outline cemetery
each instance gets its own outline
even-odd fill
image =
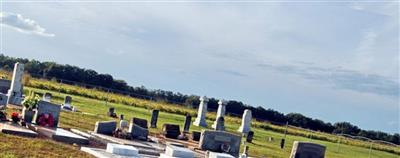
[[[66,93],[26,86],[22,82],[24,71],[24,65],[16,63],[10,83],[6,80],[0,82],[1,98],[0,105],[1,111],[0,132],[0,139],[10,139],[40,142],[49,145],[53,144],[72,152],[64,153],[59,150],[54,150],[61,157],[71,154],[77,157],[129,157],[170,158],[174,157],[191,158],[223,158],[238,157],[242,158],[253,157],[280,157],[303,158],[344,157],[367,157],[367,155],[374,157],[399,157],[399,149],[395,149],[396,153],[390,153],[374,148],[373,152],[362,146],[355,146],[350,143],[364,143],[356,140],[346,140],[347,144],[341,144],[341,152],[336,150],[339,143],[320,140],[315,140],[296,134],[297,130],[292,128],[285,131],[285,136],[281,133],[271,130],[280,128],[271,125],[269,130],[262,128],[265,123],[260,122],[252,118],[252,111],[248,109],[244,110],[241,119],[226,115],[225,110],[227,105],[225,100],[219,100],[217,112],[211,111],[207,105],[209,99],[205,96],[201,97],[198,108],[193,111],[185,109],[179,113],[172,113],[165,110],[160,106],[156,106],[151,101],[135,100],[135,105],[146,103],[146,108],[115,103],[104,102],[100,100]],[[316,137],[327,135],[322,133],[315,133]],[[46,81],[37,80],[33,82],[49,83]],[[0,155],[8,152],[0,151]],[[290,133],[286,138],[286,132]],[[286,144],[280,144],[281,140]],[[106,92],[95,92],[101,94]],[[353,150],[360,151],[352,153]],[[355,155],[345,155],[350,153]]]

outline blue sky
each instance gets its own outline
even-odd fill
[[[35,3],[4,1],[2,5],[2,53],[11,56],[50,61],[93,69],[102,73],[108,73],[135,86],[143,85],[152,89],[161,89],[190,94],[203,95],[230,100],[239,100],[251,105],[274,109],[285,113],[294,112],[331,122],[348,121],[364,129],[379,130],[393,133],[399,131],[399,2],[371,3],[357,1],[349,2],[252,2],[248,3],[206,2],[177,2],[173,3],[153,2],[118,3],[92,2],[83,3],[58,1]]]

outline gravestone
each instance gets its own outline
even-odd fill
[[[115,108],[114,107],[110,107],[108,113],[106,114],[110,117],[115,117],[113,118],[117,117],[116,113],[115,112]]]
[[[226,104],[228,103],[224,100],[221,100],[217,103],[219,104],[217,112],[216,120],[215,120],[213,125],[212,126],[215,130],[217,123],[219,117],[224,117],[226,109]]]
[[[72,110],[73,106],[72,105],[72,97],[70,96],[66,96],[64,100],[63,108],[65,109]]]
[[[241,140],[241,136],[240,136],[230,133],[222,131],[217,131],[203,130],[201,134],[201,136],[199,144],[199,148],[203,150],[207,150],[215,152],[226,153],[227,153],[233,156],[238,157],[240,149]]]
[[[194,158],[195,156],[194,152],[191,150],[187,148],[177,146],[173,145],[167,145],[165,151],[165,153],[161,153],[160,156],[160,158]]]
[[[195,141],[199,141],[201,136],[201,132],[196,131],[192,131],[192,140]]]
[[[198,111],[197,117],[194,122],[193,124],[196,126],[207,127],[206,119],[207,107],[208,101],[209,101],[207,97],[204,96],[200,98],[200,103]]]
[[[251,143],[252,143],[253,138],[254,134],[254,132],[253,131],[249,131],[246,137],[246,142]]]
[[[163,135],[168,138],[177,139],[178,137],[181,133],[180,134],[180,129],[179,125],[171,124],[164,124],[163,127]]]
[[[98,121],[97,123],[96,121],[94,132],[96,133],[108,135],[112,135],[115,130],[117,127],[117,122],[115,121]]]
[[[184,125],[183,133],[189,133],[190,126],[191,124],[191,120],[192,116],[190,114],[186,114]]]
[[[34,120],[36,124],[40,125],[41,121],[47,122],[46,121],[50,122],[54,121],[54,124],[49,126],[53,127],[57,127],[58,125],[61,108],[61,106],[59,105],[44,101],[40,100],[38,103],[37,111],[34,116]],[[47,118],[45,117],[46,115],[50,117]]]
[[[159,112],[159,110],[152,110],[151,124],[150,127],[153,128],[157,128],[157,123]]]
[[[219,117],[217,120],[216,124],[215,125],[214,129],[220,131],[224,131],[225,130],[224,123],[224,117]]]
[[[247,109],[244,112],[243,116],[242,117],[242,121],[241,125],[238,130],[240,132],[244,134],[247,134],[251,129],[251,123],[252,115],[251,110]]]
[[[120,128],[122,129],[129,128],[129,122],[125,120],[120,120]]]
[[[43,100],[44,101],[51,102],[52,94],[47,92],[43,95],[42,101]]]
[[[8,96],[6,94],[0,93],[0,106],[7,105]]]
[[[134,138],[142,140],[147,140],[148,134],[149,133],[148,128],[147,120],[138,118],[133,118],[131,123],[129,127],[129,131],[131,134],[132,138]]]
[[[325,153],[326,147],[322,145],[317,144],[308,142],[303,142],[295,141],[292,148],[292,152],[291,153],[290,158],[323,158],[325,157]]]
[[[0,123],[0,131],[3,133],[8,134],[21,136],[26,137],[31,137],[33,138],[38,136],[38,134],[37,133],[22,126],[20,126],[16,124]]]
[[[1,79],[0,80],[0,93],[7,94],[9,89],[10,89],[11,84],[11,80]]]
[[[22,78],[24,71],[24,64],[21,64],[17,62],[18,63],[15,63],[12,79],[10,89],[9,89],[7,94],[8,96],[8,100],[7,102],[8,104],[21,105],[21,103],[23,99],[23,93]]]

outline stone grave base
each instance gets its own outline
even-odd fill
[[[35,132],[24,127],[17,125],[11,124],[11,122],[3,122],[5,123],[0,123],[0,129],[2,133],[14,135],[26,137],[31,137],[33,138],[38,136],[39,135]]]
[[[53,129],[55,128],[49,128],[31,125],[30,124],[29,128],[46,137],[51,138],[56,141],[57,141],[70,144],[76,144],[85,145],[89,144],[89,140],[86,138],[79,135],[63,129],[59,128]]]
[[[91,132],[90,134],[92,135],[94,139],[97,139],[102,142],[106,141],[118,144],[129,145],[139,149],[139,154],[148,155],[158,156],[161,154],[160,153],[164,152],[165,146],[165,145],[160,144],[153,142],[144,141],[138,140],[130,140],[118,138],[115,137],[97,133]]]
[[[127,156],[123,156],[110,153],[105,150],[107,149],[93,148],[85,147],[81,147],[81,151],[83,151],[92,155],[98,158],[137,158],[135,157]],[[157,158],[160,156],[149,155],[139,154],[140,158]]]

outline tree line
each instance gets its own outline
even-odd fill
[[[115,79],[112,75],[99,73],[94,70],[81,68],[75,66],[58,64],[54,62],[42,62],[35,60],[31,60],[23,58],[16,58],[3,55],[5,54],[0,54],[0,65],[3,70],[12,71],[15,63],[18,62],[25,64],[25,71],[33,76],[43,78],[50,79],[54,78],[104,87],[121,91],[132,93],[138,96],[148,96],[144,99],[149,99],[182,105],[193,108],[197,108],[199,104],[199,96],[193,95],[189,95],[163,90],[150,90],[143,86],[134,87],[129,85],[123,80]],[[292,113],[284,114],[272,109],[266,109],[260,106],[254,107],[235,100],[231,100],[227,102],[226,111],[227,115],[241,116],[245,109],[250,109],[254,118],[260,120],[268,121],[272,123],[281,125],[287,123],[291,125],[304,128],[328,133],[347,134],[365,137],[376,140],[381,140],[400,145],[400,136],[398,133],[392,134],[378,131],[364,130],[347,122],[339,122],[332,124],[321,120],[308,117],[298,113]],[[214,110],[218,109],[218,100],[215,98],[210,98],[208,104],[209,109]]]

